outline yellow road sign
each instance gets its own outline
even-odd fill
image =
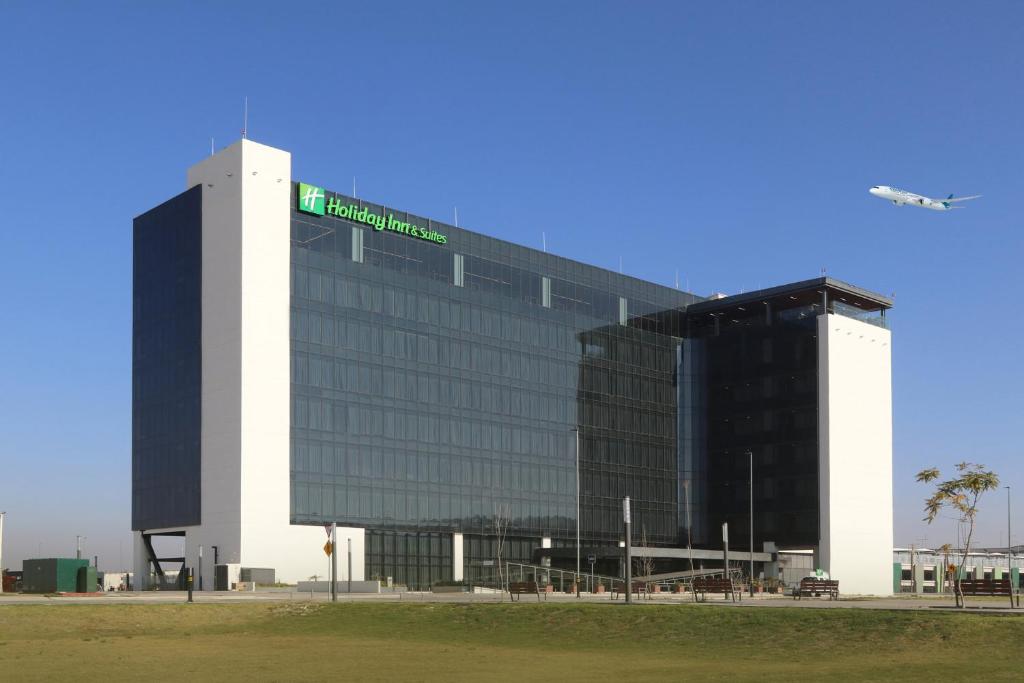
[[[323,549],[326,555],[329,556],[332,554],[333,548],[332,549],[332,544],[329,540],[324,546]]]

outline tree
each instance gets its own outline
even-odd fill
[[[952,588],[955,578],[949,568],[949,559],[953,544],[945,543],[937,549],[942,552],[942,572],[936,571],[936,577],[942,576],[942,584],[936,591],[945,593],[947,584]]]
[[[998,475],[985,469],[984,465],[966,462],[956,464],[957,474],[954,478],[936,483],[935,493],[925,500],[926,523],[932,523],[944,507],[950,507],[958,513],[960,523],[967,527],[966,538],[954,580],[956,603],[959,608],[964,606],[963,594],[958,580],[964,573],[976,522],[978,500],[987,491],[997,489],[999,484]],[[940,478],[940,471],[936,468],[924,469],[916,475],[916,481],[923,483],[930,483]]]
[[[647,578],[654,574],[655,562],[649,551],[634,560],[634,576],[638,575]],[[646,552],[649,549],[646,531],[646,525],[641,525],[641,538],[639,547],[644,548]],[[650,583],[645,581],[645,592]],[[631,591],[631,586],[626,588]]]
[[[503,566],[503,558],[505,546],[505,542],[511,518],[510,505],[495,504],[493,522],[496,539],[496,558],[498,573],[498,589],[504,601],[504,592],[507,587],[506,583],[507,579]]]
[[[692,553],[692,526],[690,517],[691,515],[688,492],[690,480],[683,481],[684,497],[684,506],[686,513],[687,546],[690,569],[690,578],[692,579],[695,572],[694,567]]]

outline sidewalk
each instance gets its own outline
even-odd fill
[[[952,596],[844,597],[837,601],[820,598],[793,599],[789,596],[763,594],[748,596],[737,602],[717,596],[711,596],[704,602],[695,603],[690,594],[661,593],[633,599],[635,607],[676,605],[703,608],[724,607],[737,609],[748,608],[927,610],[957,611],[979,614],[1010,614],[1024,617],[1024,607],[1011,609],[1004,598],[969,598],[965,609],[955,608]],[[170,604],[187,602],[187,593],[182,591],[149,591],[145,592],[113,592],[84,595],[56,596],[0,593],[0,605],[58,604]],[[339,594],[338,602],[364,602],[371,601],[431,603],[511,603],[508,594],[483,593],[383,592],[378,594]],[[217,591],[194,592],[194,602],[201,603],[289,602],[329,602],[329,596],[324,593],[311,593],[284,589],[268,589],[253,592]],[[561,592],[539,597],[524,595],[513,604],[593,604],[624,605],[623,595],[613,600],[609,594],[583,594],[579,597]]]

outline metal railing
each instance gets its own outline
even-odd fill
[[[507,592],[509,582],[535,582],[539,587],[552,586],[554,591],[562,593],[574,593],[578,581],[580,593],[596,593],[599,585],[614,594],[625,590],[625,578],[582,572],[517,562],[502,563],[502,571],[493,563],[473,565],[474,575],[466,578],[468,584]],[[691,592],[694,578],[726,577],[726,570],[722,568],[688,570],[672,573],[632,577],[633,585],[669,587],[682,582]],[[742,569],[733,567],[728,570],[729,577],[738,583]]]
[[[574,592],[578,581],[580,592],[595,593],[599,584],[611,590],[615,582],[621,583],[625,581],[620,577],[612,577],[595,573],[575,571],[517,562],[503,562],[500,572],[498,565],[490,563],[471,566],[475,575],[466,578],[468,583],[488,588],[507,590],[510,582],[517,582],[531,581],[542,587],[551,585],[555,592]]]

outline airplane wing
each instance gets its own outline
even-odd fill
[[[981,195],[973,195],[975,196],[959,197],[955,197],[951,196],[948,198],[939,201],[947,203],[952,202],[957,202],[970,200],[982,197]]]

